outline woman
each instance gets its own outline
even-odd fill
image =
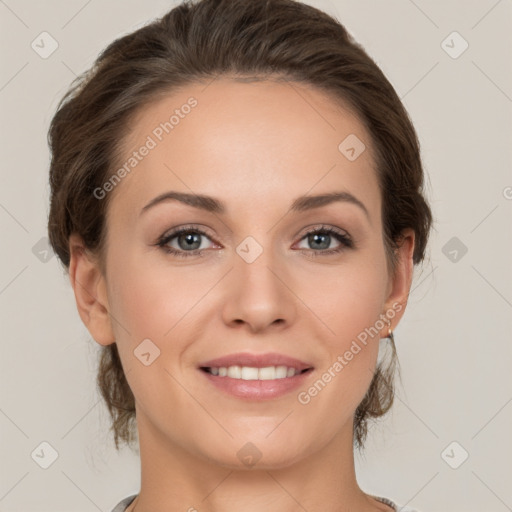
[[[50,127],[51,169],[50,241],[69,274],[81,318],[102,350],[97,382],[110,412],[116,447],[139,440],[141,463],[141,490],[116,505],[114,512],[261,510],[355,512],[399,510],[392,500],[363,492],[355,480],[354,447],[362,449],[370,419],[384,415],[392,405],[395,355],[393,332],[405,311],[414,265],[423,261],[432,217],[422,191],[424,178],[418,141],[409,117],[387,78],[338,21],[311,7],[291,0],[205,0],[179,5],[162,18],[112,43],[63,99]],[[390,358],[379,359],[380,339],[388,344]]]

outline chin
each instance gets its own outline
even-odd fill
[[[249,471],[260,470],[273,470],[286,468],[296,463],[302,458],[306,456],[302,451],[300,447],[293,445],[283,445],[282,439],[277,442],[271,442],[263,437],[261,441],[253,438],[253,442],[248,440],[239,443],[221,444],[217,441],[215,451],[209,450],[203,452],[208,461],[215,464],[231,470],[245,470]]]

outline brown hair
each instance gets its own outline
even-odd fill
[[[196,2],[184,1],[161,18],[113,42],[100,54],[92,68],[76,79],[60,103],[49,130],[49,142],[52,155],[50,171],[51,199],[48,228],[50,242],[64,266],[68,269],[70,260],[69,235],[78,232],[87,248],[102,256],[106,232],[105,219],[110,193],[101,201],[92,193],[111,176],[131,119],[148,103],[185,85],[225,75],[251,76],[262,80],[278,77],[312,86],[329,94],[332,99],[349,106],[370,134],[382,201],[383,235],[389,269],[394,273],[396,266],[396,249],[400,244],[402,230],[410,227],[415,231],[414,264],[423,261],[433,216],[423,193],[423,172],[417,135],[406,111],[394,89],[377,65],[336,19],[306,4],[293,0],[204,0]],[[97,383],[111,415],[116,449],[120,439],[130,445],[135,438],[135,403],[114,343],[101,349]],[[392,342],[392,360],[386,367],[379,363],[365,397],[357,409],[354,420],[354,443],[361,448],[366,437],[368,420],[384,415],[393,404],[394,390],[393,384],[396,350]]]

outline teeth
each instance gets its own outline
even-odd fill
[[[229,366],[231,367],[208,368],[208,372],[219,377],[227,377],[244,380],[269,380],[280,379],[294,376],[302,372],[292,367],[282,366],[272,366],[261,368],[241,366],[234,366]]]
[[[272,380],[276,378],[275,372],[276,373],[275,367],[263,367],[265,368],[260,368],[258,372],[258,376],[259,380]]]
[[[242,367],[238,366],[231,366],[227,368],[227,376],[231,378],[240,379],[241,379],[242,375]]]
[[[258,379],[258,376],[259,372],[258,368],[248,367],[242,367],[241,370],[241,378],[244,380],[254,380]],[[229,372],[228,375],[229,377]]]
[[[275,374],[276,379],[286,378],[287,374],[287,367],[285,366],[277,366],[276,369],[276,376]]]

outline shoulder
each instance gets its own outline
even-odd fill
[[[401,507],[394,503],[394,502],[387,498],[376,496],[372,496],[377,500],[385,504],[390,506],[394,511],[399,512],[420,512],[408,506]],[[124,512],[137,496],[136,494],[125,498],[115,506],[112,512]]]
[[[126,509],[133,501],[136,498],[137,494],[134,494],[124,499],[116,505],[112,511],[113,512],[125,512]]]

